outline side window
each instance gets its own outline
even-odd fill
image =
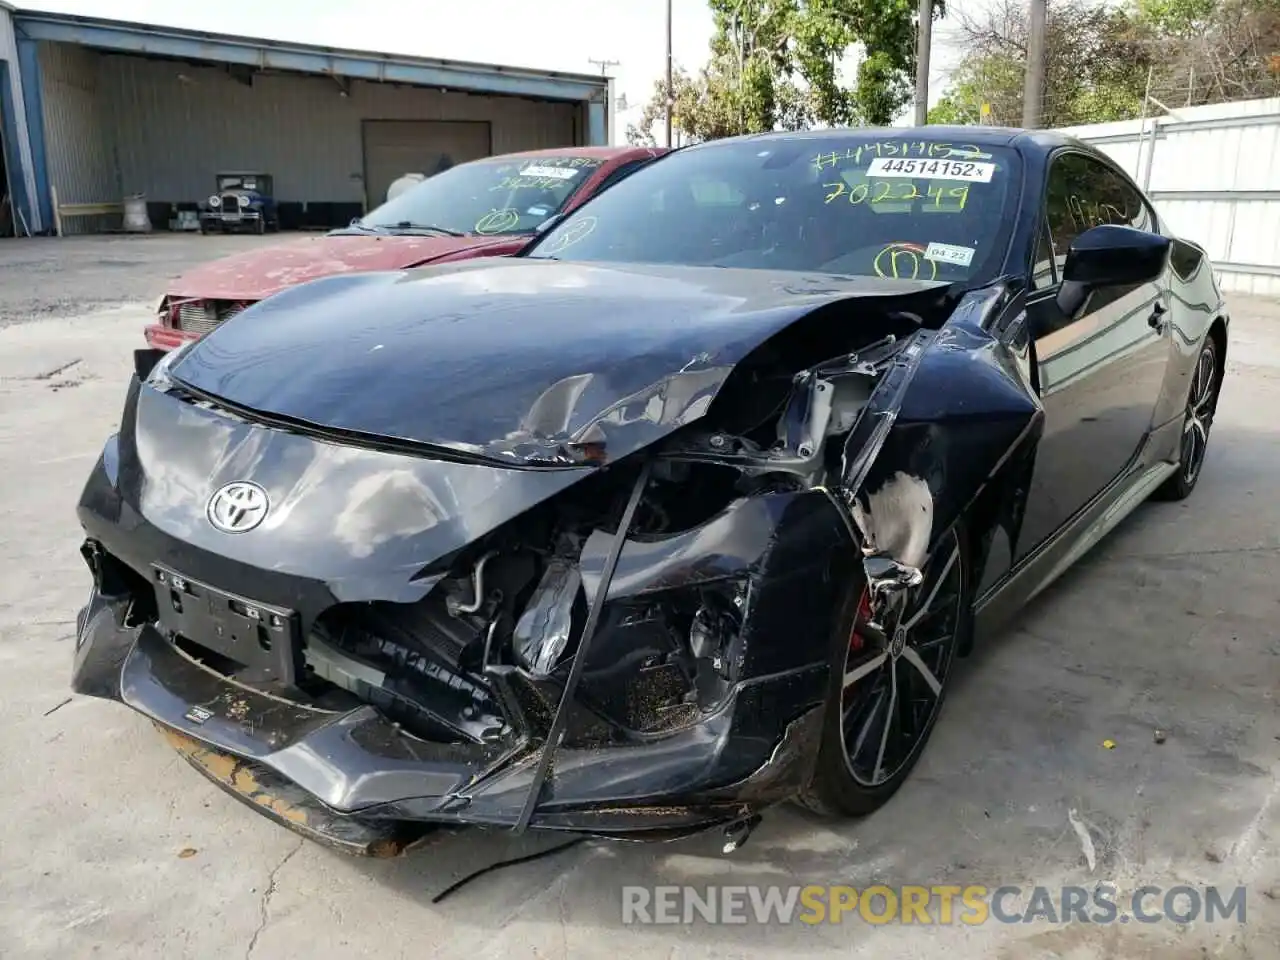
[[[1107,165],[1083,154],[1067,153],[1056,158],[1050,167],[1047,192],[1046,213],[1057,271],[1061,273],[1069,247],[1076,237],[1090,228],[1102,224],[1124,225],[1147,231],[1155,230],[1154,220],[1146,203],[1139,192],[1122,176]]]

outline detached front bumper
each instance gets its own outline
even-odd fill
[[[104,596],[96,588],[79,617],[72,688],[82,694],[120,701],[155,722],[186,760],[223,788],[286,827],[350,853],[377,856],[399,853],[416,835],[409,823],[516,826],[533,778],[541,744],[486,748],[427,742],[407,734],[369,705],[345,712],[319,710],[259,692],[225,678],[188,657],[150,625],[128,626],[129,598]],[[528,826],[628,839],[667,839],[740,820],[793,795],[808,779],[821,728],[826,669],[812,667],[742,685],[728,708],[689,729],[626,747],[558,749],[555,772]],[[778,719],[799,704],[810,704],[786,723]],[[747,769],[748,774],[725,781],[725,771]]]

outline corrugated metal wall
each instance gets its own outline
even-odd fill
[[[1216,264],[1224,290],[1280,296],[1280,163],[1275,158],[1280,155],[1280,99],[1273,98],[1177,109],[1178,118],[1163,116],[1158,122],[1148,121],[1146,139],[1141,145],[1139,120],[1072,128],[1064,131],[1091,142],[1123,166],[1152,196],[1158,211],[1174,231],[1204,245]]]
[[[197,202],[210,194],[217,171],[252,170],[273,174],[277,200],[361,203],[364,198],[362,120],[488,120],[495,153],[579,143],[584,130],[580,104],[478,95],[356,81],[345,96],[332,78],[291,75],[257,75],[246,85],[219,68],[101,53],[68,44],[41,42],[40,52],[48,172],[62,202],[104,202],[141,192],[154,201]],[[67,222],[68,233],[101,227],[84,217]]]
[[[20,204],[29,231],[39,231],[44,227],[38,206],[34,201],[37,191],[26,113],[26,101],[21,79],[20,64],[11,11],[0,6],[0,61],[5,63],[9,87],[8,99],[12,114],[8,119],[9,126],[5,129],[8,176],[15,194],[20,194]]]
[[[109,115],[114,117],[121,186],[127,192],[145,192],[152,200],[199,200],[208,194],[219,170],[253,170],[273,174],[277,199],[289,201],[361,202],[364,196],[361,120],[485,120],[491,123],[494,153],[572,143],[576,105],[355,82],[345,98],[336,82],[328,78],[285,75],[258,75],[249,86],[220,70],[120,56],[102,56],[99,77]]]
[[[96,203],[121,201],[122,193],[114,153],[114,130],[109,118],[113,117],[102,96],[96,54],[83,48],[61,44],[41,43],[38,50],[41,70],[43,117],[47,149],[46,164],[49,183],[56,192],[59,203]],[[64,229],[69,233],[101,229],[105,224],[95,217],[79,217],[67,220]]]

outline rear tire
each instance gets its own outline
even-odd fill
[[[1219,383],[1217,361],[1218,346],[1213,337],[1208,336],[1193,371],[1185,409],[1178,468],[1153,494],[1153,499],[1164,501],[1176,501],[1184,499],[1194,490],[1203,471],[1209,436],[1216,408]]]
[[[868,628],[861,584],[851,587],[841,628],[832,642],[831,681],[814,779],[797,799],[801,805],[825,817],[845,817],[869,814],[884,804],[905,781],[923,751],[939,715],[957,650],[962,648],[972,627],[970,563],[963,531],[955,528],[945,534],[924,567],[922,584],[909,590],[900,614],[884,618],[889,637],[880,637]]]

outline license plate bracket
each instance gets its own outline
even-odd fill
[[[216,588],[158,564],[152,564],[153,582],[156,592],[158,616],[161,627],[234,662],[238,667],[236,678],[249,681],[293,685],[300,642],[299,619],[295,611],[244,597]]]

